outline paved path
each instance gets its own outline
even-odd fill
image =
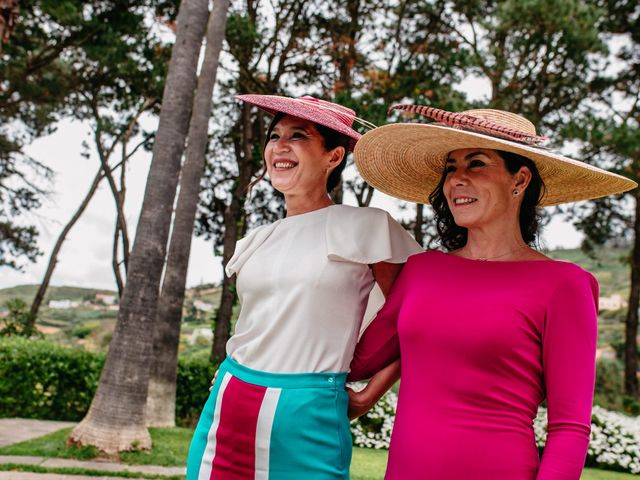
[[[63,422],[43,420],[12,418],[0,418],[0,447],[36,438],[61,429],[74,426],[76,422]]]
[[[69,475],[53,473],[43,474],[44,473],[21,472],[0,472],[0,480],[123,480],[123,477],[99,476]],[[145,480],[143,479],[134,479],[130,478],[126,480]]]
[[[168,475],[186,475],[186,467],[169,467],[150,465],[131,465],[99,461],[85,461],[69,459],[43,457],[21,456],[4,456],[0,455],[0,464],[14,464],[35,465],[48,468],[81,468],[101,471],[104,472],[123,472]]]
[[[46,468],[80,468],[101,471],[107,476],[89,476],[54,473],[6,472],[0,471],[0,480],[110,480],[114,479],[122,480],[122,477],[108,477],[109,472],[125,472],[146,474],[173,475],[185,475],[186,467],[168,467],[149,465],[130,465],[99,461],[84,461],[69,459],[27,456],[16,456],[0,455],[0,464],[12,464],[33,465]],[[75,423],[13,418],[14,419],[0,419],[0,447],[31,439],[75,425]]]

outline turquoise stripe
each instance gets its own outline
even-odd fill
[[[302,478],[308,480],[349,479],[349,467],[352,453],[351,438],[347,413],[348,397],[343,387],[319,389],[290,389],[282,390],[276,411],[271,438],[270,461],[270,480],[298,480]]]
[[[208,433],[212,426],[217,397],[224,376],[227,370],[223,362],[220,367],[215,382],[201,413],[198,423],[190,444],[187,462],[187,467],[186,480],[197,480],[202,460],[207,443]]]
[[[287,389],[328,387],[340,387],[344,389],[347,373],[343,372],[298,373],[273,373],[254,370],[240,364],[228,356],[222,364],[226,367],[231,374],[248,383],[271,388],[287,388]]]

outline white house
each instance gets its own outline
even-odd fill
[[[214,306],[210,303],[199,300],[194,300],[193,303],[194,306],[197,310],[207,312],[212,312],[214,308]]]
[[[62,309],[68,309],[76,307],[79,305],[79,302],[73,302],[73,301],[66,299],[62,299],[64,300],[50,300],[48,304],[49,308]]]
[[[95,293],[95,301],[104,303],[106,305],[112,305],[116,304],[117,300],[116,296],[108,294],[99,293]]]

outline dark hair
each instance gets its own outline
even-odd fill
[[[515,153],[499,150],[495,150],[505,162],[505,166],[508,172],[513,175],[519,171],[520,167],[525,166],[530,170],[532,177],[524,193],[519,215],[519,221],[521,234],[525,243],[531,245],[535,242],[540,222],[540,216],[537,210],[538,205],[544,193],[544,183],[534,162],[528,158]],[[458,226],[455,222],[444,194],[443,188],[446,177],[446,170],[437,186],[429,196],[430,202],[434,210],[436,226],[442,245],[449,251],[461,248],[467,243],[467,228]]]
[[[348,153],[351,140],[348,136],[339,133],[332,129],[316,123],[313,124],[322,137],[325,150],[329,151],[339,146],[345,147],[345,154],[342,160],[330,173],[326,183],[327,192],[330,193],[340,182],[342,173],[346,164],[346,158]],[[264,146],[263,147],[263,153],[267,145],[273,129],[287,114],[279,111],[274,117],[268,127]],[[250,189],[261,180],[263,179],[267,171],[266,162],[262,171],[258,177],[249,186]]]

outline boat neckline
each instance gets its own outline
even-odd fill
[[[439,250],[431,250],[449,258],[454,258],[463,261],[471,262],[481,264],[511,264],[534,263],[571,263],[565,261],[548,258],[544,259],[518,260],[490,260],[474,259],[461,256],[457,255],[453,255]]]

